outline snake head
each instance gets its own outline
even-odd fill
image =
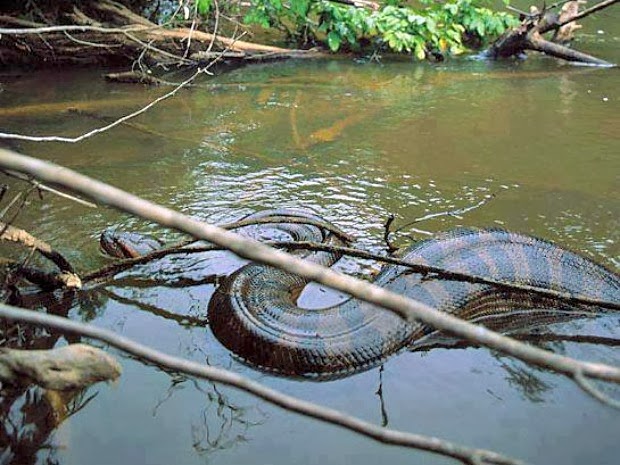
[[[162,247],[163,243],[156,239],[142,234],[118,231],[114,230],[107,230],[102,232],[99,241],[101,250],[108,255],[117,258],[136,258],[145,255]]]

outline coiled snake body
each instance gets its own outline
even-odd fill
[[[421,323],[408,323],[391,313],[359,300],[351,299],[332,307],[312,310],[300,308],[295,301],[307,283],[305,279],[271,267],[258,264],[249,264],[228,277],[215,292],[209,304],[209,318],[211,329],[219,341],[240,358],[254,365],[283,374],[324,379],[345,376],[374,367],[396,352],[435,330]],[[499,229],[457,229],[417,243],[405,251],[402,258],[412,263],[428,265],[507,282],[528,285],[615,302],[620,301],[620,276],[586,258],[543,240]],[[526,325],[530,321],[540,321],[564,313],[583,313],[584,307],[546,298],[537,297],[522,291],[503,290],[491,285],[440,279],[411,273],[404,266],[385,266],[373,283],[462,318],[479,322],[499,330]],[[316,226],[283,224],[279,226],[299,240],[336,241],[335,236]],[[305,258],[330,266],[338,257],[335,253],[318,252]]]
[[[327,379],[349,375],[378,365],[395,352],[437,334],[434,329],[421,323],[408,323],[392,313],[353,298],[327,309],[301,309],[296,302],[307,281],[301,277],[261,264],[248,264],[225,279],[211,298],[208,311],[210,327],[219,341],[240,358],[254,365],[282,374]],[[457,229],[417,243],[405,251],[401,258],[409,262],[506,282],[560,291],[573,295],[614,302],[620,302],[620,276],[584,257],[537,238],[498,229]],[[442,279],[436,276],[415,274],[403,266],[390,265],[383,268],[373,283],[454,315],[504,332],[591,314],[595,309],[517,290],[510,290],[492,285]],[[245,226],[239,233],[259,239],[283,239],[341,244],[342,232],[318,216],[293,210],[271,210],[250,215],[243,220],[273,223]],[[159,243],[140,237],[112,232],[102,234],[101,245],[108,253],[122,257],[134,257],[157,248]],[[339,259],[339,255],[331,252],[302,253],[304,258],[329,266]]]

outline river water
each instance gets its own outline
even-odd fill
[[[415,225],[431,233],[459,226],[497,226],[539,236],[580,252],[617,271],[620,266],[620,124],[618,70],[571,66],[536,57],[521,62],[495,63],[462,58],[441,64],[339,60],[285,62],[244,67],[200,81],[200,86],[183,91],[125,125],[80,143],[16,143],[16,150],[53,161],[205,221],[222,223],[252,212],[275,207],[308,207],[357,237],[357,245],[379,253],[383,248],[383,223],[393,213],[396,227],[428,214],[471,206],[494,195],[486,204],[459,217],[441,217]],[[186,261],[168,260],[139,268],[72,300],[50,295],[41,297],[45,305],[56,308],[62,300],[70,316],[114,331],[175,355],[229,369],[293,395],[340,409],[375,423],[501,452],[535,464],[617,464],[620,414],[589,397],[570,381],[483,348],[443,349],[399,354],[379,368],[341,380],[319,383],[274,377],[239,363],[214,339],[203,319],[214,284],[197,282],[207,268],[222,275],[220,256]],[[7,463],[110,464],[295,464],[456,463],[432,454],[381,445],[334,427],[288,413],[237,391],[162,371],[111,349],[123,366],[123,375],[115,386],[97,385],[63,403],[77,411],[65,419],[63,408],[55,407],[56,420],[41,405],[50,400],[34,389],[3,406],[3,431],[20,438],[22,450],[14,456],[0,454]],[[106,123],[99,118],[122,116],[170,90],[104,83],[97,71],[62,71],[16,74],[5,69],[0,96],[0,119],[3,132],[75,136]],[[99,232],[111,226],[148,233],[172,242],[177,234],[106,208],[91,209],[50,195],[42,202],[33,197],[16,222],[61,251],[83,272],[108,264],[96,247]],[[620,364],[618,315],[550,327],[555,333],[611,338],[600,344],[558,340],[539,343],[545,348],[583,359]],[[585,30],[579,48],[620,63],[618,13],[605,13]],[[345,260],[340,269],[366,278],[375,273],[376,265]],[[425,236],[406,228],[393,238],[400,246]],[[620,397],[620,390],[602,385],[605,392]]]

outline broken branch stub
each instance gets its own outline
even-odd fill
[[[121,375],[121,368],[119,364],[112,356],[101,350],[85,344],[74,344],[48,350],[21,350],[4,348],[0,349],[0,382],[10,384],[27,384],[34,383],[48,389],[65,391],[84,388],[97,382],[115,380]]]

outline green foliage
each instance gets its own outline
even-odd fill
[[[212,0],[196,0],[196,4],[198,13],[202,15],[204,15],[210,10],[212,2]]]
[[[484,42],[493,38],[504,32],[506,28],[517,24],[517,20],[510,15],[493,11],[485,6],[485,0],[449,0],[445,3],[431,0],[421,0],[422,7],[417,10],[401,5],[400,0],[389,0],[377,11],[335,3],[325,0],[251,0],[251,6],[245,17],[246,24],[257,24],[265,28],[274,27],[286,32],[289,39],[300,45],[310,42],[324,42],[332,51],[345,50],[382,49],[396,52],[411,53],[419,59],[423,59],[434,53],[449,54],[462,53],[465,49],[463,42],[464,37]]]

